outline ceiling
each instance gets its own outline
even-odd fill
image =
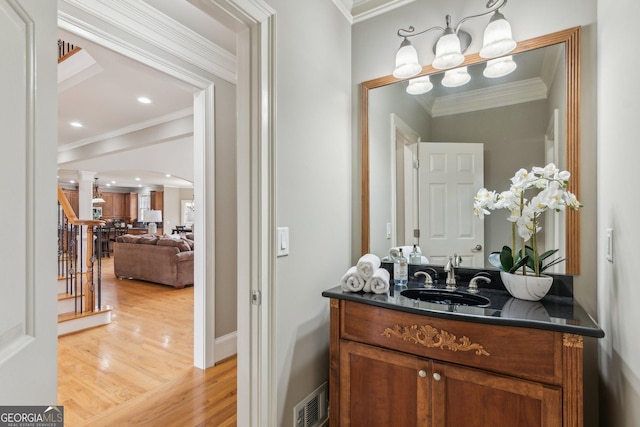
[[[192,114],[194,88],[179,80],[72,33],[59,28],[57,37],[83,49],[58,65],[58,147],[59,153],[81,148],[86,149],[92,145],[105,144],[111,139]],[[153,165],[140,166],[134,170],[117,171],[108,166],[114,162],[105,161],[106,155],[81,161],[81,170],[95,172],[101,186],[108,184],[118,187],[165,186],[184,188],[192,188],[192,182],[178,177],[166,176],[166,171],[151,170]],[[146,3],[180,23],[188,23],[190,28],[235,56],[235,33],[214,20],[189,3],[161,0],[145,0]],[[59,164],[58,181],[63,184],[78,179],[78,161]],[[119,152],[136,150],[154,142],[140,140],[138,145],[129,139],[129,145]],[[147,104],[139,103],[137,97],[145,96],[152,101]],[[80,122],[83,127],[72,127],[70,122]]]

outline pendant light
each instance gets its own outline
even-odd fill
[[[96,204],[105,203],[105,200],[102,198],[100,190],[99,191],[98,180],[99,178],[95,177],[97,178],[94,178],[94,184],[93,193],[92,204]]]

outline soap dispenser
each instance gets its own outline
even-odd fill
[[[408,280],[408,268],[407,259],[404,257],[402,249],[400,247],[398,257],[395,259],[393,271],[394,275],[395,290],[399,290],[407,286]]]
[[[421,253],[418,251],[416,243],[415,245],[414,243],[412,251],[409,256],[409,264],[416,265],[420,265],[422,261]]]

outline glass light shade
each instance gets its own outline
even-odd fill
[[[406,92],[413,95],[418,95],[423,94],[429,92],[433,88],[433,84],[430,81],[430,76],[424,76],[410,80],[407,89],[406,87]]]
[[[511,27],[508,21],[500,14],[497,12],[484,30],[483,47],[478,54],[484,58],[495,58],[505,55],[515,49],[517,43],[513,40],[512,35]]]
[[[418,55],[416,50],[408,39],[405,38],[396,54],[396,66],[393,72],[393,76],[397,78],[407,78],[419,74],[422,68],[418,61]]]
[[[488,78],[496,78],[505,76],[511,73],[517,68],[517,64],[513,60],[512,56],[505,56],[505,57],[494,59],[488,61],[484,71],[483,70],[483,75]]]
[[[454,32],[441,36],[436,45],[436,56],[432,64],[433,67],[437,69],[446,69],[455,67],[464,62],[464,57],[461,52],[460,40]]]
[[[471,80],[471,76],[469,74],[466,66],[451,70],[447,70],[442,81],[442,85],[446,87],[458,87],[463,85],[467,83]]]

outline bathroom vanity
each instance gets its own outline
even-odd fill
[[[583,337],[603,337],[604,333],[572,297],[555,294],[547,295],[540,303],[514,299],[497,284],[488,289],[481,288],[479,295],[487,297],[491,303],[486,307],[456,305],[422,301],[395,294],[349,293],[338,287],[325,291],[322,295],[330,299],[330,427],[362,426],[496,426],[556,426],[583,426]]]

